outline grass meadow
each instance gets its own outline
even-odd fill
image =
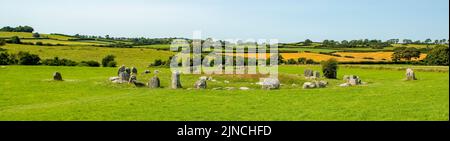
[[[113,84],[108,81],[108,77],[116,75],[116,68],[65,67],[40,66],[4,66],[0,67],[2,78],[0,82],[0,120],[72,120],[138,120],[215,121],[232,121],[241,120],[258,121],[265,120],[314,121],[332,121],[336,120],[353,121],[401,121],[406,120],[419,121],[423,120],[440,121],[449,121],[449,79],[448,66],[445,72],[437,72],[416,70],[418,81],[404,81],[404,69],[386,69],[341,67],[338,72],[338,78],[348,74],[355,74],[360,76],[367,85],[351,87],[337,87],[343,80],[326,80],[330,82],[327,88],[306,90],[301,88],[301,84],[305,81],[301,75],[306,68],[320,70],[320,66],[312,65],[294,66],[280,66],[280,80],[282,84],[281,89],[272,91],[262,90],[252,83],[257,82],[257,77],[235,76],[213,76],[218,82],[208,82],[208,90],[189,90],[200,75],[182,75],[181,79],[184,89],[175,90],[168,88],[170,81],[170,70],[163,68],[147,68],[152,71],[156,69],[162,71],[159,75],[163,88],[158,89],[140,88],[126,84]],[[229,87],[247,86],[252,90],[211,90],[216,86]],[[55,70],[62,73],[64,81],[60,82],[52,81],[52,74]],[[147,82],[154,74],[143,75],[139,73],[138,80]],[[138,68],[141,72],[146,68]],[[231,83],[224,83],[225,79]]]

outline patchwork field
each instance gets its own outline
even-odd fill
[[[106,79],[117,74],[116,68],[63,67],[38,66],[0,66],[3,81],[0,81],[0,120],[163,120],[177,120],[181,121],[214,120],[226,121],[235,120],[318,120],[322,121],[335,120],[430,120],[449,121],[449,78],[448,67],[444,68],[447,72],[430,72],[417,70],[418,81],[404,81],[404,70],[390,69],[353,68],[343,67],[338,71],[338,77],[348,74],[358,74],[367,85],[343,88],[337,86],[343,80],[326,80],[331,83],[327,88],[306,90],[302,89],[300,84],[305,81],[300,74],[307,68],[319,70],[319,66],[304,65],[306,66],[280,66],[280,73],[281,89],[271,91],[263,90],[251,83],[257,82],[257,77],[235,76],[213,76],[218,82],[209,82],[207,90],[188,90],[200,75],[182,75],[181,80],[185,89],[173,90],[168,88],[170,77],[170,70],[161,68],[148,68],[152,71],[156,69],[161,71],[160,77],[163,88],[158,89],[138,88],[132,85],[111,83]],[[211,90],[219,86],[227,86],[231,87],[248,86],[252,90]],[[54,71],[60,71],[66,81],[56,82],[51,80]],[[148,81],[153,74],[146,75],[138,74],[138,80]],[[231,82],[227,84],[222,83],[226,80]],[[140,72],[145,68],[138,68]]]

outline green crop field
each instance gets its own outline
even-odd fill
[[[189,90],[199,75],[182,75],[182,84],[185,89],[172,90],[168,88],[170,77],[170,70],[161,68],[149,68],[149,70],[161,70],[160,76],[163,89],[136,88],[132,85],[111,83],[106,79],[117,74],[116,68],[61,67],[39,66],[1,66],[0,71],[2,78],[0,85],[0,120],[179,120],[183,121],[202,120],[218,120],[222,121],[239,120],[291,120],[296,121],[313,120],[426,120],[449,121],[449,80],[448,67],[446,72],[417,72],[418,81],[404,81],[404,70],[381,70],[377,69],[341,68],[338,72],[339,78],[346,74],[357,74],[368,84],[364,86],[348,87],[344,88],[336,86],[343,80],[327,80],[331,83],[328,88],[306,90],[301,88],[300,83],[305,81],[300,75],[306,67],[318,70],[320,66],[280,66],[280,72],[281,90],[263,91],[249,82],[257,82],[256,78],[241,79],[237,76],[214,76],[218,81],[208,83],[209,88],[205,90]],[[252,90],[211,90],[216,86],[248,86]],[[52,81],[52,73],[56,71],[61,71],[64,81],[60,82]],[[142,81],[148,81],[153,74],[145,75],[139,74],[138,79]],[[224,83],[225,80],[230,81],[229,85]],[[139,68],[141,72],[145,68]]]

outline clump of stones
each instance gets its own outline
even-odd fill
[[[137,87],[143,87],[147,86],[149,88],[161,88],[161,83],[160,78],[156,75],[160,74],[158,70],[154,70],[154,76],[146,83],[138,81],[137,77],[138,71],[136,67],[129,68],[123,65],[118,69],[117,76],[111,77],[109,79],[111,82],[120,84],[123,83],[133,84]],[[326,88],[329,83],[327,81],[321,80],[321,75],[319,71],[315,71],[310,69],[305,69],[303,73],[305,79],[309,81],[303,83],[302,87],[303,89]],[[261,86],[261,89],[271,90],[276,89],[280,89],[281,84],[278,78],[274,77],[270,77],[268,78],[260,78],[260,82],[250,84],[257,84]],[[362,81],[360,77],[356,75],[344,75],[343,80],[346,82],[337,86],[344,87],[363,85],[368,83]],[[218,81],[214,79],[210,76],[202,76],[194,83],[193,88],[187,88],[190,89],[206,89],[208,81],[217,83],[221,83],[222,81]],[[181,74],[178,70],[172,73],[170,87],[173,89],[179,89],[183,88],[181,82]],[[405,80],[417,80],[416,76],[414,72],[411,68],[406,68],[406,76]],[[216,87],[210,89],[215,90],[233,90],[237,89],[242,90],[251,90],[247,87]],[[53,79],[56,81],[63,81],[61,74],[62,73],[56,72],[53,75]],[[142,75],[150,74],[152,72],[149,70],[145,70]],[[223,82],[224,84],[228,84],[231,82],[225,79]],[[296,84],[292,84],[292,86],[297,86]]]

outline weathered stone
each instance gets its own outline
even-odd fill
[[[415,76],[415,75],[414,71],[410,68],[406,69],[406,80],[417,80]]]
[[[302,89],[309,89],[316,88],[316,84],[312,82],[305,82],[302,87],[304,88]]]
[[[125,72],[120,72],[119,76],[122,81],[129,81],[130,77],[130,74],[129,74],[124,71]]]
[[[176,71],[177,72],[173,72],[172,74],[171,87],[174,89],[182,88],[180,76],[180,72]]]
[[[120,80],[120,77],[110,77],[109,80],[111,81]]]
[[[194,85],[195,88],[200,89],[205,89],[207,86],[206,79],[199,79],[201,80],[197,80]]]
[[[136,75],[138,72],[137,68],[136,67],[132,67],[131,70],[131,74],[132,74]]]
[[[360,85],[361,83],[361,81],[359,77],[354,75],[352,75],[348,78],[347,83],[349,83],[351,85]]]
[[[313,77],[313,71],[309,69],[305,69],[304,72],[304,76],[307,78],[311,77],[312,75]]]
[[[155,76],[150,80],[149,84],[148,82],[148,87],[153,88],[159,88],[160,86],[160,81],[159,77]]]
[[[129,74],[131,74],[131,69],[127,67],[126,69],[125,67],[125,72]]]
[[[313,76],[311,77],[316,78],[320,78],[320,72],[318,71],[314,71],[313,74]]]
[[[123,72],[125,72],[125,66],[123,64],[118,70],[117,74],[120,78],[120,73]]]
[[[135,75],[131,75],[129,80],[128,81],[129,83],[133,83],[131,82],[137,81],[137,77]]]
[[[261,84],[263,90],[264,89],[279,89],[280,87],[280,81],[276,78],[263,78],[260,84]]]
[[[62,81],[63,80],[62,77],[61,73],[57,72],[56,71],[53,75],[53,80],[58,81]]]
[[[249,90],[251,88],[245,87],[241,87],[238,89],[243,90]]]
[[[317,88],[325,88],[328,84],[328,82],[326,81],[315,81],[315,84]]]

